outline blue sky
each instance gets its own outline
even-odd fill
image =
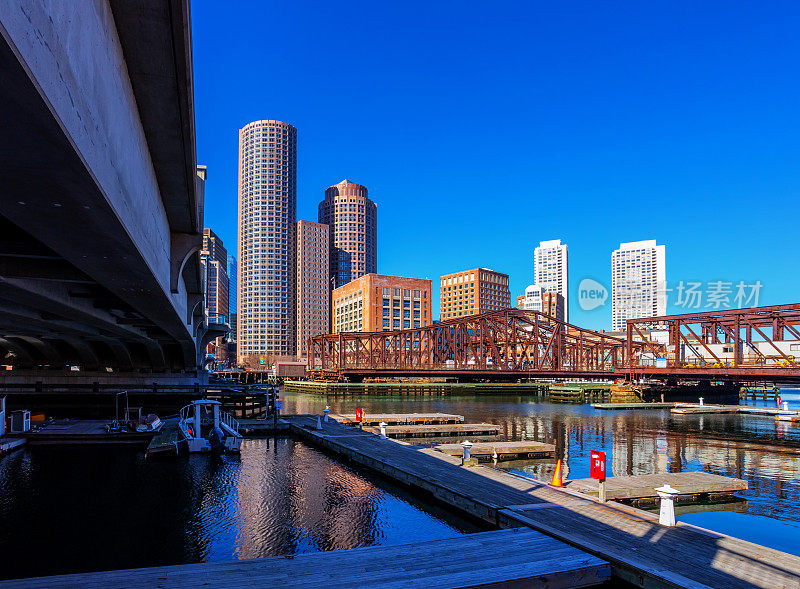
[[[192,7],[198,161],[207,165],[206,221],[233,251],[236,241],[237,129],[255,119],[280,119],[298,127],[298,218],[317,220],[317,206],[326,187],[345,178],[366,185],[378,207],[378,272],[433,279],[438,318],[438,275],[479,265],[509,273],[513,300],[532,280],[532,252],[540,240],[560,238],[570,247],[571,323],[593,328],[611,328],[611,305],[582,312],[575,298],[581,278],[590,277],[610,286],[610,254],[621,242],[652,238],[665,245],[668,282],[762,282],[759,305],[798,302],[798,242],[796,233],[800,179],[800,82],[798,78],[800,2],[403,2],[282,2],[193,0]],[[686,311],[671,304],[669,312]]]

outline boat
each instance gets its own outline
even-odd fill
[[[228,452],[239,452],[242,439],[239,429],[238,421],[220,408],[222,404],[218,401],[205,399],[199,399],[182,408],[179,414],[178,427],[186,449],[190,452],[209,452],[213,451]]]

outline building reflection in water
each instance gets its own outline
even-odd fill
[[[770,418],[740,415],[674,415],[665,410],[623,411],[598,411],[589,406],[555,405],[539,402],[536,398],[513,396],[460,396],[387,398],[383,397],[329,397],[287,394],[285,398],[289,412],[318,413],[328,404],[334,412],[353,412],[357,405],[374,412],[443,412],[464,415],[467,421],[476,422],[485,421],[501,425],[504,440],[533,439],[555,444],[558,457],[564,460],[562,467],[565,478],[589,477],[589,453],[594,449],[606,451],[609,471],[618,476],[699,470],[748,480],[750,489],[739,494],[747,500],[746,513],[800,522],[800,426],[777,422]],[[501,462],[497,465],[548,482],[553,473],[554,461],[527,461]],[[793,394],[783,391],[784,401]],[[800,395],[796,395],[797,404],[800,408]]]

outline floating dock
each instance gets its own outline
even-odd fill
[[[386,435],[390,438],[438,437],[463,436],[494,436],[500,434],[500,427],[494,424],[480,423],[458,423],[452,424],[442,423],[444,424],[420,425],[395,425],[386,427]],[[380,432],[379,428],[374,427],[364,428],[364,430],[376,434]]]
[[[439,413],[363,413],[361,423],[364,425],[378,425],[383,422],[389,425],[408,424],[428,425],[429,424],[452,424],[459,423],[464,421],[464,417],[459,415]],[[330,418],[344,424],[356,424],[356,414],[329,414]]]
[[[677,501],[694,502],[707,498],[731,497],[737,492],[747,490],[749,484],[741,479],[716,475],[704,472],[681,472],[630,476],[612,477],[605,480],[606,496],[608,500],[619,500],[652,503],[658,499],[655,488],[668,484],[678,491]],[[599,493],[599,482],[595,479],[588,478],[565,481],[566,488],[596,497]]]
[[[491,459],[496,456],[498,460],[507,460],[533,458],[546,458],[555,456],[555,445],[529,440],[527,441],[513,441],[479,442],[473,443],[470,452],[471,457],[482,459]],[[434,449],[449,455],[463,457],[463,446],[459,444],[438,444]]]
[[[800,411],[792,410],[786,410],[778,408],[759,407],[744,405],[719,405],[680,403],[676,403],[674,407],[670,410],[672,414],[745,414],[766,416],[770,417],[785,416],[789,418],[796,416],[800,419]]]
[[[106,430],[109,420],[57,420],[46,424],[37,429],[15,435],[26,438],[28,445],[147,445],[151,440],[156,432],[152,431],[140,432],[117,432],[111,433]]]
[[[678,403],[670,402],[650,402],[628,403],[615,403],[602,403],[592,404],[593,408],[601,410],[636,410],[659,409],[670,409],[676,406]]]
[[[24,438],[2,437],[4,438],[0,438],[0,456],[3,456],[7,454],[12,452],[17,449],[21,449],[26,443],[26,439]]]
[[[523,587],[538,588],[595,586],[611,578],[611,566],[601,559],[528,528],[517,528],[463,535],[457,537],[395,546],[378,546],[267,558],[55,576],[0,582],[2,588],[50,589],[58,587],[81,587],[87,589],[105,589],[109,587],[172,587],[176,588],[217,587],[274,587],[348,589],[352,587],[386,589],[404,589],[408,587],[464,588],[469,587]]]
[[[658,524],[658,515],[613,501],[602,504],[587,495],[550,486],[543,483],[486,466],[461,467],[460,459],[432,449],[409,446],[333,422],[323,423],[321,430],[315,430],[316,416],[284,416],[290,423],[292,431],[304,439],[405,485],[418,490],[448,506],[502,528],[526,526],[585,551],[611,564],[613,576],[640,587],[686,587],[767,588],[800,586],[800,557],[795,556],[681,522],[677,526],[668,528]]]

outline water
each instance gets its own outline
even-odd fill
[[[667,410],[601,411],[586,405],[558,405],[542,402],[533,397],[508,396],[368,397],[332,397],[284,394],[284,410],[288,413],[319,413],[328,404],[333,412],[353,413],[356,406],[369,412],[443,412],[464,415],[467,421],[494,423],[503,426],[503,438],[511,440],[532,439],[556,444],[558,454],[564,458],[564,476],[570,478],[589,477],[589,455],[592,450],[606,451],[608,471],[616,476],[688,471],[703,471],[748,480],[749,489],[738,494],[740,501],[728,504],[692,508],[693,512],[678,515],[681,520],[800,556],[800,447],[800,427],[766,417],[739,415],[673,415]],[[549,481],[554,469],[554,461],[527,461],[501,462],[497,465],[522,475]],[[790,409],[800,409],[800,390],[785,390],[781,392]],[[771,403],[750,402],[755,405],[775,406]]]
[[[195,455],[171,461],[149,461],[136,449],[61,449],[33,447],[0,459],[0,579],[52,574],[286,555],[378,545],[389,545],[451,537],[480,530],[475,524],[441,509],[424,504],[400,488],[358,471],[299,441],[287,438],[244,440],[240,457]]]

